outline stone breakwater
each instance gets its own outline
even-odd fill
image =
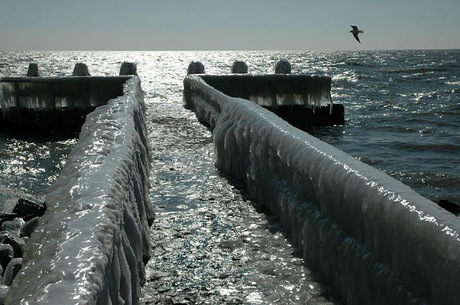
[[[456,217],[396,180],[337,149],[291,126],[272,113],[244,99],[232,98],[211,87],[200,76],[188,75],[184,81],[184,102],[186,107],[194,110],[199,120],[212,127],[218,168],[243,181],[249,193],[261,207],[277,217],[289,232],[293,243],[302,254],[307,266],[320,273],[326,282],[332,284],[344,298],[347,304],[417,304],[421,303],[454,304],[460,299],[457,280],[460,276],[460,226]]]
[[[7,294],[6,304],[130,304],[139,298],[141,286],[144,280],[144,266],[150,255],[150,246],[148,240],[148,230],[154,218],[154,212],[149,200],[149,174],[150,168],[149,147],[145,125],[143,92],[138,77],[134,76],[125,83],[122,96],[111,100],[88,115],[81,131],[79,140],[71,153],[57,181],[50,187],[45,200],[47,211],[41,218],[24,251],[23,267],[16,277]]]
[[[0,132],[5,132],[14,135],[26,135],[46,136],[53,134],[66,137],[77,136],[87,115],[99,106],[104,105],[110,100],[123,94],[123,84],[133,75],[137,75],[135,63],[123,62],[120,68],[119,76],[91,76],[85,63],[76,63],[72,76],[64,77],[40,77],[37,64],[30,64],[27,77],[4,77],[0,78],[1,85],[0,112]]]
[[[3,303],[6,294],[15,276],[22,266],[22,258],[25,246],[36,227],[39,219],[46,212],[46,207],[34,203],[24,199],[21,197],[11,213],[0,213],[0,283],[0,303]]]

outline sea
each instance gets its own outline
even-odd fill
[[[90,74],[96,76],[117,75],[122,62],[127,61],[136,63],[148,110],[147,117],[154,118],[158,110],[171,117],[183,117],[182,100],[183,81],[189,62],[202,61],[208,74],[228,74],[235,59],[245,61],[251,74],[271,74],[280,58],[291,62],[292,72],[332,77],[331,95],[334,103],[342,103],[345,107],[345,122],[344,126],[320,127],[310,131],[316,136],[411,187],[420,194],[436,202],[443,198],[460,203],[460,50],[396,50],[392,51],[135,51],[46,51],[0,52],[0,77],[25,76],[29,63],[38,63],[40,76],[71,76],[75,63],[80,62],[87,64]],[[0,205],[9,208],[21,197],[41,202],[49,185],[55,181],[76,139],[59,140],[20,138],[0,134]]]
[[[194,114],[183,107],[183,82],[190,61],[203,62],[207,74],[228,74],[235,60],[244,61],[252,74],[273,74],[277,61],[284,59],[291,63],[292,72],[332,77],[331,93],[333,102],[343,104],[345,108],[345,124],[341,126],[318,127],[308,131],[315,136],[399,180],[435,203],[443,198],[460,204],[460,50],[406,50],[401,51],[137,51],[133,52],[101,51],[57,51],[0,52],[0,77],[26,75],[29,63],[37,63],[41,76],[70,76],[77,62],[85,63],[92,76],[118,75],[121,64],[126,61],[136,63],[145,97],[148,136],[151,142],[152,165],[150,198],[156,209],[156,218],[150,231],[152,257],[146,267],[146,283],[142,289],[144,304],[305,304],[309,302],[339,304],[344,299],[317,275],[305,266],[274,217],[263,213],[248,199],[241,185],[216,169],[211,130],[199,123]],[[57,178],[77,140],[48,137],[35,138],[24,135],[20,137],[0,134],[0,210],[9,212],[20,197],[43,203],[47,189]]]

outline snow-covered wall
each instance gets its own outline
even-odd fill
[[[6,304],[131,304],[137,302],[144,277],[144,265],[149,257],[148,229],[155,215],[149,200],[149,178],[150,162],[148,140],[145,126],[143,94],[138,77],[132,77],[124,85],[124,94],[89,114],[82,128],[79,141],[71,152],[59,177],[49,190],[46,199],[47,210],[28,243],[24,255],[24,265],[14,281],[7,295]]]
[[[260,206],[278,217],[287,230],[293,243],[302,251],[305,262],[341,293],[347,304],[457,304],[460,299],[459,279],[460,275],[460,224],[454,215],[447,212],[398,181],[339,150],[293,127],[272,113],[247,100],[229,97],[209,86],[198,76],[189,74],[184,81],[184,106],[195,111],[199,120],[207,123],[213,130],[217,167],[244,181],[250,194]]]

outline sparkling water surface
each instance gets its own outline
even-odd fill
[[[314,135],[398,179],[433,201],[446,198],[460,203],[460,98],[460,50],[434,51],[310,52],[293,51],[165,52],[0,52],[0,77],[25,75],[29,62],[37,62],[42,76],[57,76],[70,75],[76,62],[87,63],[91,75],[117,75],[122,61],[136,62],[147,106],[148,131],[152,144],[151,200],[158,207],[157,218],[152,227],[151,236],[154,252],[147,268],[147,283],[144,288],[145,302],[149,304],[164,303],[188,303],[303,304],[307,301],[327,302],[339,299],[304,266],[274,220],[257,211],[236,182],[228,179],[214,168],[214,155],[211,132],[196,121],[195,115],[182,107],[182,84],[189,62],[201,61],[209,74],[229,73],[233,60],[244,60],[252,74],[273,73],[276,62],[281,58],[291,61],[292,72],[332,76],[332,99],[345,105],[346,125],[316,128],[311,131]],[[5,205],[25,196],[42,200],[48,186],[56,179],[75,140],[39,143],[0,136],[0,200]]]
[[[160,109],[174,117],[181,116],[182,83],[189,61],[196,60],[203,61],[207,73],[214,74],[228,73],[234,60],[244,60],[248,65],[250,73],[272,73],[277,60],[284,58],[291,62],[293,72],[332,76],[332,99],[345,105],[346,124],[342,126],[319,128],[312,131],[315,135],[345,151],[357,158],[385,172],[408,185],[424,196],[434,201],[444,198],[460,202],[459,148],[460,144],[459,126],[460,118],[460,50],[318,52],[296,51],[155,52],[0,52],[0,77],[25,75],[29,62],[37,62],[42,76],[59,76],[70,75],[76,62],[83,62],[87,64],[92,75],[117,75],[122,61],[131,61],[137,63],[148,106],[159,103],[169,105]],[[3,168],[8,159],[0,155],[1,178],[0,187],[14,188]],[[34,196],[44,193],[46,188],[38,182],[28,186]],[[0,148],[8,150],[9,141],[0,136]],[[2,194],[4,203],[9,195]],[[43,178],[51,182],[54,178]],[[21,181],[22,174],[17,177]]]

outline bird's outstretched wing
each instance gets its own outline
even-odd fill
[[[358,33],[353,33],[353,35],[358,42],[360,43],[359,36],[358,38]]]

